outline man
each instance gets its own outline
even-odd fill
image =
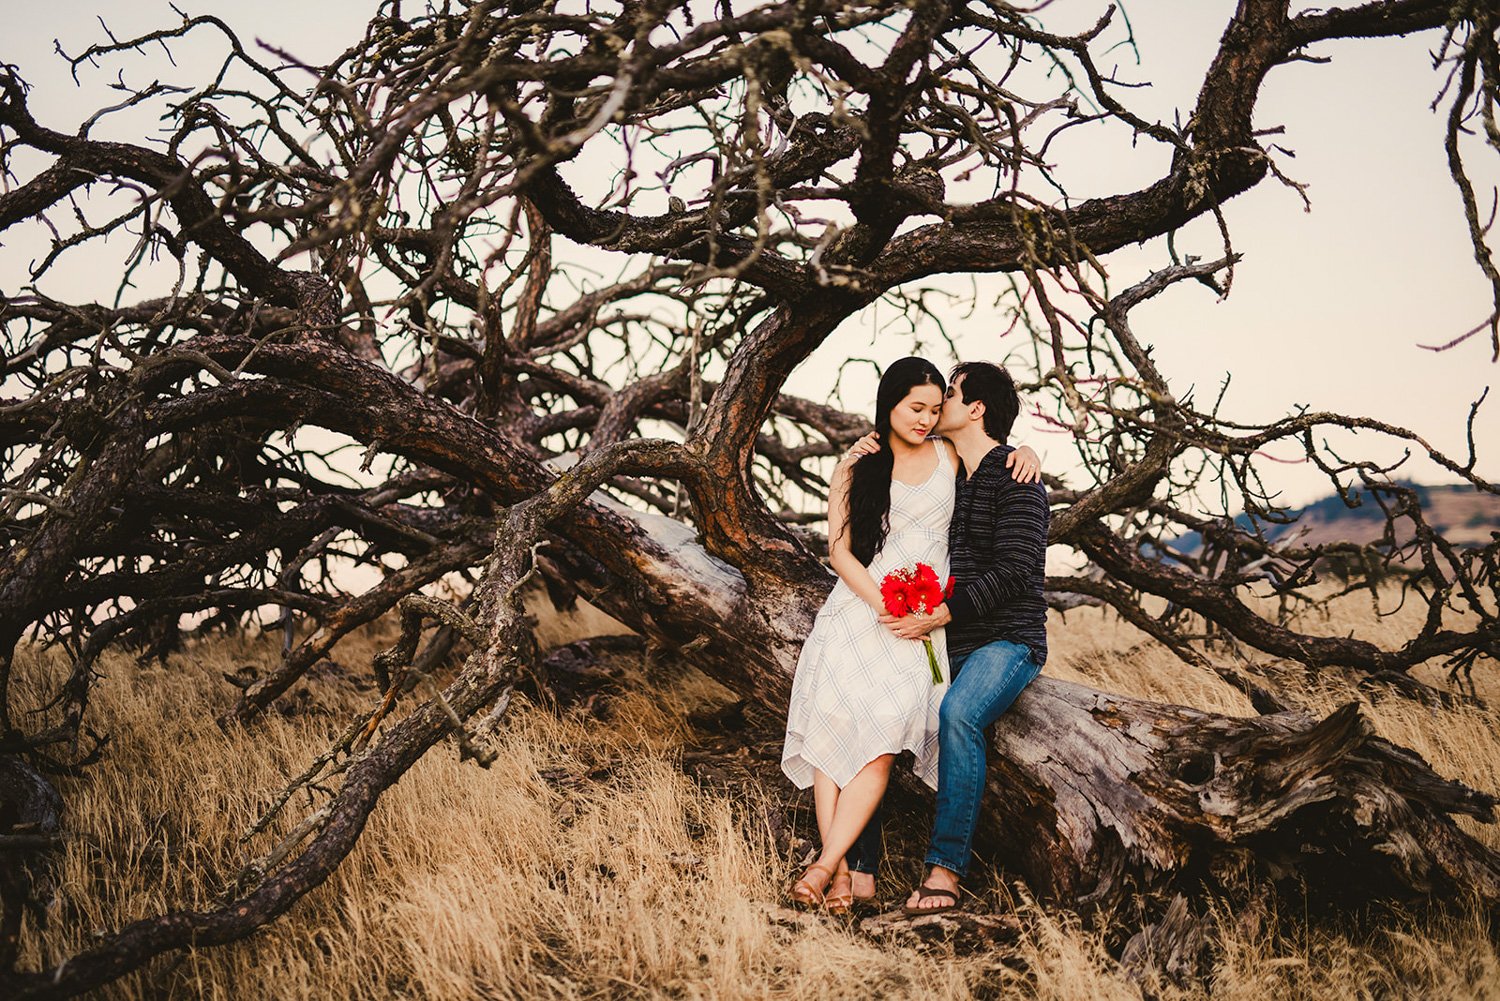
[[[955,367],[936,430],[955,445],[963,467],[949,531],[949,555],[955,586],[952,596],[929,616],[881,617],[897,636],[918,641],[937,627],[945,627],[952,682],[940,708],[939,774],[934,827],[925,860],[930,869],[903,909],[913,916],[956,908],[960,881],[966,875],[986,777],[985,729],[1009,708],[1021,691],[1039,672],[1046,657],[1044,567],[1049,518],[1045,489],[1038,483],[1017,483],[1006,461],[1014,449],[1007,442],[1019,409],[1019,398],[1008,372],[987,362],[969,362]]]

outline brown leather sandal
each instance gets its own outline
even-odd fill
[[[855,900],[852,888],[852,878],[846,869],[835,873],[824,895],[824,905],[829,913],[838,915],[847,914],[851,909]],[[842,878],[844,890],[834,890]]]
[[[822,906],[824,902],[824,893],[808,881],[808,876],[815,870],[821,871],[828,874],[830,884],[834,875],[833,871],[824,865],[814,864],[809,866],[792,886],[789,891],[789,895],[794,903],[802,907],[811,908]]]

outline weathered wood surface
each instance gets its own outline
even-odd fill
[[[1123,893],[1201,883],[1230,892],[1245,873],[1301,879],[1311,890],[1340,897],[1398,897],[1471,892],[1490,902],[1500,900],[1500,858],[1453,823],[1453,815],[1493,822],[1496,797],[1439,776],[1418,754],[1380,738],[1354,702],[1319,721],[1295,712],[1238,719],[1099,691],[1044,677],[1031,684],[996,727],[989,783],[990,812],[999,833],[986,849],[1021,873],[1040,894],[1084,904],[1113,901]]]

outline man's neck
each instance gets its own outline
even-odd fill
[[[979,428],[955,434],[950,437],[964,466],[966,476],[972,476],[985,456],[1003,443],[990,437]]]

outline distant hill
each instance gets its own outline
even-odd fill
[[[1293,540],[1298,544],[1310,546],[1340,541],[1362,544],[1377,541],[1384,531],[1385,518],[1381,507],[1366,489],[1355,491],[1361,505],[1351,508],[1338,495],[1330,495],[1302,508],[1294,523],[1286,525],[1263,524],[1263,531],[1272,541]],[[1491,541],[1491,533],[1500,531],[1500,496],[1484,493],[1466,485],[1432,485],[1402,484],[1415,490],[1428,523],[1453,544],[1465,547],[1482,545]],[[1180,536],[1173,546],[1183,552],[1195,552],[1202,543],[1197,532]],[[1251,524],[1249,517],[1242,514],[1234,520],[1248,530]],[[1400,522],[1398,528],[1410,523]]]

